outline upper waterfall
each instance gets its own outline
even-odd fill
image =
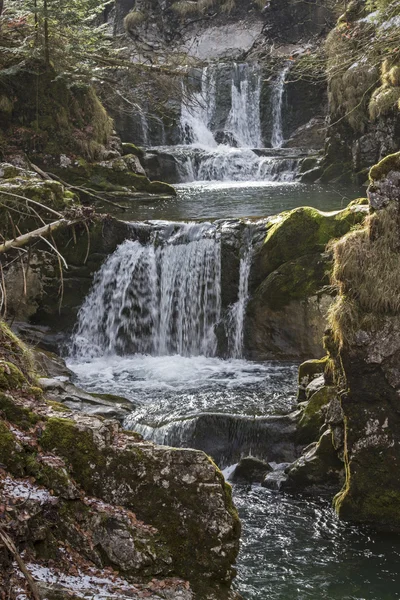
[[[234,63],[230,66],[224,65],[207,66],[202,71],[199,91],[190,95],[184,92],[181,109],[181,120],[182,140],[184,144],[198,146],[206,148],[215,148],[219,145],[216,138],[224,145],[246,148],[262,147],[260,108],[261,84],[261,74],[258,66],[245,63],[241,64]],[[218,106],[217,92],[219,73],[227,68],[229,72],[230,86],[230,109],[223,122],[216,125],[216,121]]]
[[[191,84],[183,87],[180,121],[181,145],[169,147],[169,153],[173,155],[178,165],[182,182],[203,181],[293,181],[297,175],[299,160],[280,155],[265,154],[256,150],[262,150],[263,142],[261,119],[261,102],[262,74],[260,66],[255,63],[220,63],[207,66],[193,75]],[[284,84],[288,67],[283,69],[273,90],[271,105],[272,129],[272,145],[279,148],[283,145],[282,124],[282,104]]]

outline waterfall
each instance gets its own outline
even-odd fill
[[[165,240],[156,236],[150,244],[143,245],[136,241],[127,240],[109,257],[95,277],[93,287],[79,312],[77,328],[72,341],[72,353],[85,357],[99,356],[104,353],[117,354],[141,353],[158,355],[177,354],[188,356],[200,355],[211,356],[215,355],[217,343],[214,328],[220,318],[221,304],[221,274],[220,241],[215,227],[209,224],[182,224]]]
[[[209,65],[202,70],[199,90],[189,98],[189,93],[184,86],[180,122],[182,145],[171,148],[170,153],[177,159],[182,182],[201,181],[292,181],[297,177],[299,160],[286,160],[285,156],[262,156],[256,151],[263,146],[262,140],[260,108],[261,92],[261,70],[257,64],[234,63],[230,66],[225,64]],[[273,128],[273,146],[279,148],[283,144],[282,127],[282,102],[285,78],[289,68],[287,65],[280,74],[272,96]]]
[[[238,299],[229,312],[228,320],[230,324],[228,332],[228,341],[229,355],[235,358],[240,358],[243,353],[244,329],[244,322],[246,309],[248,298],[248,289],[252,255],[252,231],[249,226],[244,233],[244,246],[240,260],[239,279]]]
[[[174,223],[155,221],[143,223],[131,223],[132,239],[125,240],[105,262],[95,276],[93,285],[78,314],[78,322],[71,342],[70,355],[88,359],[105,355],[120,355],[145,354],[159,357],[173,355],[214,357],[217,351],[217,328],[228,341],[228,355],[233,358],[242,358],[244,326],[249,289],[249,275],[252,261],[253,243],[259,243],[252,223],[240,225],[241,237],[235,243],[240,256],[239,279],[236,300],[233,305],[222,305],[221,282],[221,247],[231,246],[230,224],[225,221],[210,223]],[[236,275],[228,271],[230,278]]]
[[[272,114],[273,126],[271,140],[271,144],[273,148],[281,148],[284,142],[282,126],[282,109],[284,90],[285,83],[287,74],[289,70],[289,65],[285,65],[279,74],[275,83],[271,99],[272,105]]]
[[[262,146],[260,110],[261,82],[261,76],[258,68],[245,64],[234,64],[232,76],[231,95],[231,109],[227,119],[225,130],[231,133],[240,147],[258,148]]]
[[[207,147],[216,147],[217,143],[210,128],[216,105],[216,71],[211,67],[205,67],[202,72],[201,83],[201,90],[197,93],[193,94],[189,102],[187,98],[188,94],[184,86],[183,89],[183,99],[181,109],[181,128],[184,143],[188,145],[192,144]]]

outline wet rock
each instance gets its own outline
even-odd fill
[[[268,463],[250,456],[241,459],[231,476],[230,479],[235,482],[244,482],[254,483],[252,482],[261,483],[264,479],[267,472],[272,471],[272,467]]]
[[[326,386],[324,380],[318,382],[319,377],[310,383],[306,390],[307,400],[304,404],[302,414],[298,424],[298,439],[300,443],[308,444],[319,438],[321,430],[325,423],[328,407],[333,400],[337,398],[337,390],[335,386]]]
[[[288,477],[286,473],[286,469],[290,466],[290,463],[282,463],[273,465],[273,470],[267,474],[261,484],[265,488],[269,489],[273,491],[281,491],[281,489]]]
[[[72,384],[64,378],[54,378],[52,379],[42,378],[38,380],[39,384],[46,393],[47,398],[53,401],[64,404],[66,407],[84,412],[91,415],[108,418],[112,418],[121,421],[137,407],[134,404],[124,398],[110,394],[90,394]]]
[[[340,488],[343,483],[344,477],[344,467],[343,462],[339,460],[335,449],[332,442],[332,432],[328,429],[320,438],[318,442],[313,443],[304,450],[302,456],[286,469],[287,479],[282,482],[281,489],[285,491],[308,493],[307,494],[332,497]]]
[[[300,415],[299,411],[283,416],[259,417],[254,418],[227,414],[213,413],[205,413],[167,424],[152,431],[153,438],[167,445],[196,448],[205,452],[213,458],[220,468],[239,462],[243,456],[252,456],[262,460],[272,460],[277,462],[292,461],[298,454],[298,447],[296,443],[296,424]]]

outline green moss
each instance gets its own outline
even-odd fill
[[[0,410],[6,419],[20,428],[25,430],[29,430],[34,425],[41,420],[40,416],[25,407],[18,404],[11,395],[0,392]]]
[[[27,456],[25,470],[26,474],[34,477],[37,483],[50,489],[58,495],[68,494],[69,490],[74,485],[66,469],[67,468],[51,466],[41,461],[37,454],[31,454]]]
[[[0,390],[20,389],[26,386],[27,384],[26,378],[24,376],[21,372],[13,363],[0,360]]]
[[[24,463],[24,454],[20,452],[15,439],[3,420],[0,419],[0,463],[6,466],[6,468],[16,475],[20,475],[23,473]]]
[[[63,413],[68,412],[70,412],[70,409],[69,409],[61,403],[54,401],[46,400],[46,404],[51,407],[54,411]]]
[[[33,355],[31,351],[9,328],[4,321],[0,320],[0,360],[13,363],[23,374],[27,379],[32,380],[35,376],[35,364]]]
[[[76,479],[87,489],[91,489],[91,479],[95,470],[102,468],[105,464],[105,458],[96,445],[93,439],[93,433],[89,430],[80,430],[73,420],[62,418],[52,417],[47,421],[46,426],[41,438],[41,445],[43,449],[51,452],[55,451],[71,463]]]
[[[152,181],[148,189],[148,192],[152,194],[160,194],[164,195],[175,196],[177,195],[176,191],[174,187],[166,183],[157,181]]]
[[[275,270],[281,265],[291,260],[295,260],[304,255],[323,252],[328,242],[345,234],[356,224],[362,222],[364,215],[349,208],[337,213],[324,213],[309,207],[303,207],[282,213],[272,220],[267,227],[267,235],[259,257],[261,261],[260,267],[265,276]]]
[[[145,156],[145,151],[134,144],[132,143],[122,143],[122,147],[123,153],[124,156],[133,155],[142,158]]]
[[[112,134],[113,124],[92,87],[80,84],[69,85],[65,78],[59,77],[52,69],[28,66],[24,65],[9,75],[4,74],[2,82],[13,102],[12,112],[8,112],[8,118],[5,122],[8,143],[12,151],[19,150],[37,155],[55,155],[63,153],[80,154],[94,161],[100,158]]]
[[[265,279],[259,288],[256,293],[257,297],[262,296],[262,303],[274,310],[282,310],[286,305],[295,300],[304,300],[317,294],[323,286],[329,284],[329,272],[331,264],[328,260],[319,254],[304,255],[296,260],[287,262],[280,266]]]
[[[346,481],[342,490],[334,497],[334,506],[340,517],[344,519],[364,523],[369,523],[382,529],[400,530],[400,489],[396,478],[393,474],[396,470],[396,460],[386,448],[384,453],[377,448],[366,448],[357,454],[357,461],[348,460]]]
[[[371,168],[369,174],[369,178],[371,182],[378,181],[386,177],[390,171],[400,171],[400,152],[398,152],[387,156],[378,163]]]

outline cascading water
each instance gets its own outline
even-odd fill
[[[111,255],[97,274],[92,289],[79,313],[78,324],[72,343],[73,352],[83,357],[91,357],[103,354],[131,354],[136,353],[157,355],[214,356],[216,349],[215,325],[219,321],[221,306],[220,242],[215,227],[209,224],[187,224],[179,226],[163,243],[158,237],[145,246],[136,241],[127,240]]]
[[[284,156],[271,156],[267,159],[252,150],[262,147],[261,118],[260,113],[261,85],[261,71],[256,64],[234,64],[230,67],[226,65],[209,66],[203,69],[201,79],[201,89],[188,100],[188,93],[184,89],[181,111],[181,128],[183,145],[171,148],[170,152],[178,162],[182,180],[186,182],[195,181],[293,181],[297,174],[298,160],[287,161]],[[230,77],[230,109],[223,119],[218,98],[219,81],[227,78],[227,69]],[[277,120],[281,122],[281,110],[282,98],[280,97],[279,112],[274,103],[274,129],[281,131],[281,126]]]
[[[243,355],[244,325],[245,315],[248,298],[248,293],[249,279],[253,249],[252,244],[252,229],[249,227],[245,229],[242,254],[240,261],[238,299],[235,304],[231,307],[228,318],[230,325],[228,333],[228,345],[230,357],[239,358]]]
[[[285,65],[279,74],[275,83],[271,100],[272,104],[272,118],[273,126],[271,140],[271,144],[272,148],[281,148],[284,141],[282,125],[283,127],[282,111],[284,88],[287,75],[289,71],[289,65]]]

